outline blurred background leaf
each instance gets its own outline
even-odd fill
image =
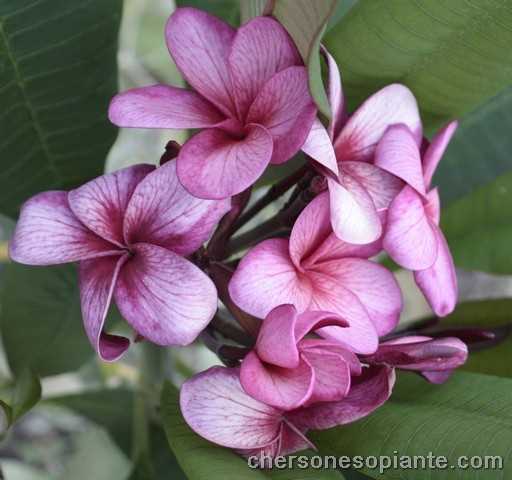
[[[240,2],[237,0],[217,0],[213,1],[209,0],[176,0],[176,7],[194,7],[206,11],[223,19],[232,25],[236,27],[240,24]]]

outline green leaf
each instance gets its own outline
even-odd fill
[[[94,355],[94,351],[87,339],[82,323],[76,270],[73,266],[39,267],[29,267],[17,264],[9,264],[5,270],[5,281],[1,295],[0,325],[5,351],[10,368],[15,374],[28,367],[40,376],[53,375],[77,369]]]
[[[272,0],[240,0],[241,23],[243,24],[252,18],[263,15],[266,7]]]
[[[455,263],[458,267],[473,270],[477,270],[501,274],[512,273],[512,257],[509,252],[512,244],[512,194],[512,171],[499,177],[491,183],[474,191],[474,192],[455,202],[443,210],[441,224],[453,254]]]
[[[336,6],[337,0],[275,0],[273,14],[283,25],[293,39],[308,69],[310,91],[319,109],[326,117],[330,117],[330,109],[322,78],[320,57],[319,52],[320,42],[325,31],[327,23]]]
[[[360,0],[340,23],[327,34],[325,43],[338,62],[343,75],[344,87],[351,108],[359,104],[372,93],[390,83],[399,82],[410,87],[418,99],[427,127],[431,127],[452,118],[461,116],[510,85],[512,78],[511,46],[512,42],[512,9],[509,1],[481,0],[477,2],[465,0],[388,0],[384,1]]]
[[[208,12],[224,20],[234,26],[238,26],[240,22],[240,6],[238,0],[217,0],[213,1],[209,0],[177,0],[176,3],[177,7],[194,7]]]
[[[417,480],[431,480],[461,478],[465,480],[481,479],[511,478],[512,472],[512,463],[507,461],[512,453],[512,406],[510,399],[512,380],[491,376],[458,372],[445,385],[432,385],[418,376],[411,374],[400,375],[391,399],[370,416],[352,424],[316,433],[312,437],[323,453],[328,452],[335,455],[362,456],[391,456],[391,463],[396,456],[427,456],[430,452],[435,456],[446,456],[450,465],[457,465],[457,458],[461,456],[501,456],[503,460],[503,470],[466,469],[423,469],[407,470],[391,468],[380,474],[376,469],[362,468],[363,473],[379,479],[413,478]]]
[[[116,130],[107,120],[107,104],[117,89],[117,67],[116,62],[118,29],[122,5],[122,0],[5,0],[0,3],[0,101],[2,108],[0,115],[0,154],[3,164],[0,180],[0,211],[15,217],[21,203],[33,194],[45,189],[70,189],[101,173],[106,155],[115,138]]]
[[[25,370],[16,378],[11,406],[11,423],[15,422],[36,405],[40,401],[42,392],[40,382],[37,376],[32,372],[28,370]]]
[[[512,111],[512,87],[509,87],[500,94],[489,101],[463,119],[438,168],[434,180],[434,184],[439,186],[441,198],[444,206],[470,193],[476,188],[491,182],[498,176],[512,170]]]

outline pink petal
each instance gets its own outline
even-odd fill
[[[186,422],[195,432],[210,441],[229,448],[247,449],[262,448],[278,439],[281,428],[281,411],[273,407],[264,404],[246,394],[240,385],[238,369],[229,369],[221,367],[213,367],[208,370],[196,375],[184,383],[180,392],[180,407]]]
[[[358,258],[345,258],[345,259],[326,262],[319,266],[317,270],[332,277],[341,285],[356,295],[368,313],[374,325],[379,336],[385,335],[396,328],[403,305],[401,290],[393,274],[384,267],[374,262]]]
[[[438,253],[437,258],[433,265],[429,268],[424,270],[414,272],[414,276],[416,283],[429,303],[436,315],[443,317],[447,315],[453,311],[457,303],[458,291],[457,278],[454,264],[452,256],[445,238],[442,232],[438,227],[434,226],[435,235],[438,247],[437,248]]]
[[[137,332],[154,343],[161,345],[188,345],[193,341],[211,320],[217,309],[217,292],[211,280],[197,267],[187,260],[170,251],[158,246],[142,243],[131,246],[132,256],[120,273],[114,293],[114,297],[121,313]]]
[[[327,352],[335,354],[343,358],[346,363],[348,364],[352,375],[359,376],[362,371],[361,363],[356,355],[339,343],[330,341],[323,339],[307,338],[300,341],[299,346],[301,351],[305,353],[310,351],[317,352]]]
[[[256,17],[239,28],[234,39],[229,57],[229,63],[233,84],[234,94],[240,117],[245,118],[250,106],[266,82],[274,75],[280,71],[292,66],[302,64],[301,60],[296,48],[286,31],[277,21],[270,17]]]
[[[109,118],[111,122],[120,127],[149,128],[172,129],[201,128],[211,127],[223,121],[225,117],[208,101],[195,92],[175,87],[163,85],[155,85],[146,87],[131,89],[115,96],[110,103],[109,112]]]
[[[285,368],[262,363],[254,351],[245,356],[241,366],[240,375],[241,385],[250,396],[266,404],[284,410],[292,410],[307,402],[314,388],[315,378],[312,368],[307,361],[300,359],[299,364],[294,368]]]
[[[306,310],[311,301],[311,286],[307,278],[299,276],[288,254],[288,241],[284,239],[270,239],[262,242],[248,252],[241,260],[229,284],[229,292],[232,299],[238,306],[248,313],[260,318],[265,318],[273,308],[283,304],[293,304],[299,312]]]
[[[353,422],[368,415],[386,402],[390,395],[395,381],[394,370],[383,366],[376,366],[365,369],[363,375],[355,380],[352,385],[349,393],[342,401],[320,403],[294,411],[289,417],[299,428],[309,428],[317,430],[322,430]]]
[[[127,338],[103,332],[104,323],[109,309],[113,292],[120,270],[128,258],[127,254],[122,256],[98,258],[81,262],[79,268],[79,282],[81,302],[81,306],[85,329],[90,341],[102,360],[107,361],[114,361],[120,358],[129,347],[130,342]]]
[[[383,241],[383,246],[392,259],[402,267],[413,270],[421,270],[432,266],[438,256],[438,245],[433,224],[426,215],[422,199],[416,191],[407,185],[393,201],[388,211],[387,226]]]
[[[407,183],[422,195],[426,194],[424,178],[420,152],[415,139],[411,131],[404,124],[399,124],[390,126],[383,135],[375,151],[375,165],[393,174]]]
[[[276,164],[282,163],[290,159],[303,145],[310,131],[316,116],[316,108],[309,92],[307,71],[304,67],[294,66],[281,71],[271,78],[260,91],[250,108],[247,117],[247,123],[252,123],[263,125],[273,137],[274,145],[271,163]]]
[[[194,197],[185,190],[177,178],[175,161],[169,161],[151,173],[140,183],[131,197],[124,219],[124,237],[127,244],[145,242],[161,246],[181,255],[189,255],[198,249],[210,236],[213,230],[221,218],[230,209],[230,200],[205,200]]]
[[[345,327],[349,326],[348,322],[331,312],[325,311],[314,311],[308,310],[298,315],[294,323],[294,335],[297,342],[302,340],[307,335],[321,328],[329,326]]]
[[[123,234],[123,218],[128,204],[137,185],[155,168],[150,165],[142,164],[126,168],[97,178],[76,189],[69,192],[68,197],[70,208],[79,220],[91,230],[101,237],[123,248],[125,244]]]
[[[266,129],[258,125],[252,125],[247,128],[247,135],[241,139],[235,138],[224,131],[219,129],[213,129],[205,130],[195,135],[181,148],[177,161],[177,170],[180,181],[191,194],[199,198],[216,199],[223,199],[239,193],[253,184],[261,175],[271,159],[273,150],[273,139]]]
[[[374,153],[377,144],[386,130],[391,125],[400,123],[407,126],[413,133],[418,145],[422,142],[422,128],[417,104],[413,94],[407,87],[399,84],[393,84],[385,87],[374,94],[363,103],[350,118],[336,139],[334,146],[338,161],[353,160],[370,161]]]
[[[434,188],[427,194],[426,199],[424,206],[426,213],[431,220],[437,225],[439,225],[440,219],[441,208],[440,203],[439,193],[437,188]]]
[[[21,263],[31,265],[49,265],[66,263],[108,255],[119,254],[117,247],[99,237],[85,227],[75,216],[69,207],[68,198],[68,193],[63,191],[49,191],[34,196],[23,205],[17,225],[9,245],[9,255],[12,260]]]
[[[441,384],[446,382],[452,374],[454,370],[448,370],[446,371],[425,371],[421,372],[421,375],[427,380],[431,383],[436,384]]]
[[[424,181],[427,187],[429,187],[436,169],[450,141],[458,126],[458,121],[452,121],[439,131],[433,138],[424,155],[423,161],[424,175]]]
[[[333,139],[337,137],[342,126],[346,119],[345,102],[342,86],[340,73],[335,60],[323,46],[322,48],[322,52],[326,59],[328,70],[328,97],[331,110],[331,121],[328,130],[330,138]]]
[[[235,115],[236,111],[233,98],[233,89],[228,62],[228,58],[236,31],[229,25],[215,17],[195,8],[178,8],[169,18],[166,28],[166,38],[168,48],[177,66],[189,84],[203,96],[215,105],[225,114],[229,116]]]
[[[332,142],[327,131],[318,118],[316,118],[310,131],[302,147],[302,151],[317,162],[338,176],[339,173],[338,166]]]

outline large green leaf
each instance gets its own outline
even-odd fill
[[[512,273],[512,256],[509,249],[512,244],[512,171],[499,177],[494,181],[455,202],[442,212],[442,226],[452,251],[456,266],[463,268],[503,274]]]
[[[508,0],[481,0],[477,1],[459,0],[388,0],[384,1],[360,0],[343,19],[325,38],[325,42],[339,63],[343,76],[345,90],[351,107],[358,104],[370,94],[387,84],[398,82],[408,85],[418,98],[428,127],[451,118],[461,116],[509,85],[512,79],[512,3]]]
[[[239,25],[240,13],[240,6],[238,0],[217,0],[213,1],[209,0],[177,0],[176,3],[178,7],[194,7],[206,11],[223,19],[234,26]]]
[[[109,100],[116,90],[117,69],[116,62],[118,28],[123,0],[1,0],[0,5],[0,101],[2,108],[0,115],[0,160],[2,164],[0,175],[0,211],[13,216],[26,198],[42,190],[71,188],[101,173],[106,155],[115,137],[116,130],[109,123],[106,115]]]
[[[396,456],[446,456],[450,465],[456,465],[459,456],[501,456],[503,460],[503,470],[465,469],[449,468],[445,470],[433,469],[402,470],[391,468],[382,474],[372,468],[362,468],[363,472],[375,478],[384,479],[400,479],[407,478],[435,480],[461,478],[466,480],[508,478],[512,477],[512,464],[510,460],[512,453],[512,404],[510,400],[512,380],[491,376],[460,372],[456,374],[444,385],[431,385],[421,378],[412,374],[399,375],[392,399],[368,417],[349,425],[314,434],[313,439],[323,453],[328,452],[335,455],[364,456],[390,456],[392,462]]]

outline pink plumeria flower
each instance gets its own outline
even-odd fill
[[[346,327],[331,326],[322,328],[317,331],[321,336],[339,341],[355,352],[366,354],[372,353],[378,348],[378,335],[385,335],[396,326],[402,307],[402,299],[399,287],[393,275],[384,267],[368,260],[380,247],[373,244],[362,246],[349,244],[338,239],[331,229],[328,197],[320,195],[316,197],[300,215],[292,229],[290,239],[271,239],[263,241],[248,252],[239,264],[229,284],[229,292],[232,299],[240,308],[259,318],[265,318],[272,309],[283,304],[293,304],[300,313],[309,310],[331,312],[348,323]]]
[[[405,124],[413,133],[416,143],[420,146],[422,139],[422,127],[416,100],[409,89],[399,84],[392,84],[380,90],[369,98],[347,119],[344,107],[344,100],[339,71],[332,57],[324,50],[329,68],[329,97],[332,114],[332,119],[327,131],[317,120],[303,147],[304,151],[317,159],[322,157],[324,166],[335,164],[336,168],[324,169],[327,182],[328,191],[321,194],[330,197],[331,220],[333,229],[338,237],[347,242],[357,244],[366,244],[377,240],[381,235],[386,210],[393,199],[403,186],[403,181],[374,164],[374,155],[377,144],[389,126],[395,124]]]
[[[284,410],[291,410],[320,401],[337,401],[343,399],[349,391],[351,383],[351,375],[361,375],[361,365],[355,354],[337,343],[322,339],[304,338],[319,328],[331,326],[346,327],[348,323],[328,312],[306,312],[299,314],[293,305],[281,305],[272,310],[262,323],[254,350],[245,357],[241,365],[240,378],[242,386],[249,395],[262,402]]]
[[[455,309],[458,293],[456,273],[452,257],[446,240],[439,226],[440,216],[440,203],[437,188],[431,189],[431,181],[436,168],[457,126],[455,121],[448,124],[435,135],[423,156],[423,162],[413,133],[404,125],[391,126],[380,141],[376,154],[376,164],[400,177],[407,183],[390,205],[387,217],[387,224],[383,240],[383,247],[394,261],[404,268],[415,271],[414,277],[417,284],[438,316],[445,316]]]
[[[347,396],[341,401],[316,403],[310,406],[290,411],[285,411],[261,402],[253,398],[244,391],[239,381],[239,369],[229,369],[222,367],[214,367],[191,378],[182,385],[180,396],[180,407],[186,422],[195,432],[210,441],[225,447],[236,449],[246,457],[263,453],[272,457],[289,454],[310,447],[314,447],[304,434],[310,429],[325,429],[353,422],[368,415],[385,402],[390,396],[395,381],[394,370],[384,366],[375,366],[369,368],[365,368],[361,376],[357,378]]]
[[[217,292],[211,280],[196,266],[184,258],[199,248],[210,235],[213,228],[229,207],[229,201],[212,201],[196,199],[183,188],[177,179],[175,162],[171,161],[159,168],[144,164],[131,167],[99,177],[72,191],[50,191],[36,195],[24,204],[10,246],[10,257],[17,262],[32,265],[49,265],[79,261],[79,275],[82,313],[86,332],[92,344],[102,359],[112,361],[118,359],[130,345],[128,339],[103,332],[103,327],[112,297],[123,316],[138,334],[159,345],[185,345],[192,342],[213,317],[217,307]]]
[[[398,338],[381,343],[376,353],[361,360],[366,363],[385,365],[389,367],[418,372],[432,383],[442,383],[446,381],[456,368],[464,364],[467,359],[468,351],[466,344],[457,338],[451,337],[434,339],[427,336],[408,336]]]
[[[109,115],[112,122],[121,127],[180,129],[186,128],[203,129],[183,145],[177,160],[178,178],[189,192],[200,198],[219,199],[235,195],[249,187],[258,179],[269,164],[279,164],[288,160],[300,149],[309,133],[317,111],[308,89],[308,75],[295,46],[284,28],[274,19],[267,17],[257,17],[236,30],[217,18],[194,8],[179,8],[171,15],[166,28],[166,39],[169,50],[177,66],[193,90],[161,85],[133,89],[116,96],[111,103]]]

